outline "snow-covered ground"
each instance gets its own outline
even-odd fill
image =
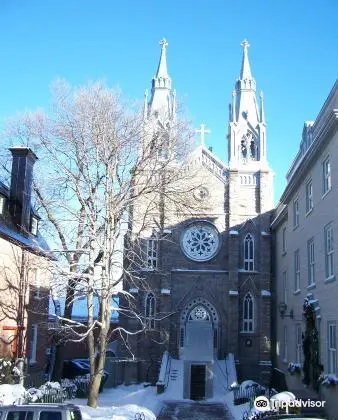
[[[155,420],[162,406],[163,399],[161,395],[157,396],[155,387],[145,387],[143,384],[126,386],[122,385],[116,388],[106,389],[99,395],[98,407],[94,409],[86,406],[86,399],[76,399],[68,401],[79,406],[85,420],[93,419],[102,420],[108,419],[121,420],[134,420],[137,413],[144,413],[145,420]]]
[[[168,393],[157,395],[155,387],[144,387],[141,383],[140,385],[122,386],[110,389],[106,389],[100,394],[97,408],[93,409],[86,406],[86,400],[82,399],[71,400],[70,402],[80,406],[83,416],[85,420],[93,419],[98,420],[135,420],[137,413],[143,413],[146,420],[155,420],[161,409],[164,401],[172,399]],[[233,406],[233,392],[228,392],[225,394],[216,395],[211,399],[204,401],[208,403],[212,402],[225,404],[228,408],[235,420],[242,420],[243,413],[249,409],[249,404],[244,404],[237,406]],[[183,401],[191,401],[189,400],[180,400]]]
[[[99,420],[133,420],[138,419],[137,413],[144,414],[140,416],[139,420],[155,420],[164,404],[164,401],[177,400],[176,396],[167,391],[163,394],[157,395],[156,388],[151,386],[145,387],[144,384],[126,386],[122,385],[116,388],[106,389],[99,395],[98,403],[98,407],[94,409],[87,406],[87,399],[77,399],[69,400],[69,403],[75,404],[79,406],[83,415],[84,420],[88,420],[92,419]],[[233,392],[227,392],[219,389],[218,393],[215,393],[214,397],[204,401],[207,403],[221,403],[225,405],[235,420],[242,420],[243,413],[249,409],[249,404],[244,404],[237,406],[233,406]],[[9,404],[18,404],[21,397],[25,391],[21,385],[0,385],[0,405]],[[180,399],[179,401],[183,401],[194,404],[193,401]]]

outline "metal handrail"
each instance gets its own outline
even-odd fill
[[[170,377],[171,363],[171,359],[170,355],[168,355],[167,366],[165,376],[166,382],[165,386],[167,389],[169,382]]]

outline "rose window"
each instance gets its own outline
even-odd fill
[[[191,313],[189,319],[192,320],[197,321],[201,321],[210,320],[210,318],[206,310],[203,306],[197,306]]]
[[[186,229],[183,235],[182,240],[182,248],[187,257],[195,261],[205,261],[209,260],[215,256],[218,250],[219,246],[219,238],[217,230],[209,223],[198,223],[190,226]]]

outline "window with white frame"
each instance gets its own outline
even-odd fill
[[[146,296],[145,303],[145,312],[146,324],[148,328],[153,329],[155,328],[155,309],[156,303],[155,296],[152,292],[148,292]]]
[[[333,229],[331,224],[330,224],[325,227],[324,231],[325,247],[325,270],[326,278],[331,278],[334,274],[334,258],[333,237]]]
[[[301,364],[302,360],[302,332],[301,327],[302,326],[298,325],[296,327],[296,363],[297,363]]]
[[[336,361],[337,353],[336,332],[336,324],[333,320],[333,322],[328,322],[328,373],[336,375],[337,373],[337,359]]]
[[[283,329],[284,334],[283,339],[283,360],[285,363],[288,359],[288,335],[287,326],[284,326],[284,331]]]
[[[244,239],[244,269],[248,271],[253,271],[254,269],[254,243],[253,238],[251,234],[247,234]]]
[[[299,202],[297,197],[293,202],[293,224],[294,228],[295,228],[299,226]]]
[[[3,214],[4,214],[5,210],[6,199],[5,196],[4,196],[0,194],[0,215]]]
[[[285,226],[282,231],[282,250],[283,254],[285,254],[287,249],[287,244],[286,242],[287,238],[286,240],[287,230]]]
[[[247,293],[244,299],[243,304],[243,326],[242,331],[245,332],[253,332],[254,330],[254,303],[252,295],[249,293]]]
[[[37,349],[37,341],[38,325],[36,324],[32,324],[30,334],[31,332],[30,341],[30,352],[29,363],[36,363]]]
[[[323,180],[323,195],[325,195],[331,188],[331,173],[330,160],[328,156],[323,162],[322,164]]]
[[[146,267],[150,269],[154,269],[158,267],[158,240],[155,238],[151,238],[147,240],[147,258]]]
[[[296,291],[300,290],[300,256],[299,249],[295,251],[294,256],[294,291]]]
[[[315,257],[314,242],[314,238],[310,238],[307,243],[308,263],[308,284],[309,286],[314,284],[315,282]]]
[[[288,295],[287,278],[287,271],[284,271],[282,274],[283,291],[283,295],[284,303],[287,304],[288,300]]]
[[[309,180],[306,185],[306,213],[309,213],[313,208],[313,191],[312,180]]]

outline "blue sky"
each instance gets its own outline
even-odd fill
[[[221,159],[227,160],[226,136],[228,117],[228,106],[235,81],[239,74],[242,54],[241,41],[246,37],[251,45],[249,53],[252,71],[256,79],[258,91],[262,89],[265,95],[265,108],[268,127],[268,158],[275,173],[275,197],[277,201],[285,185],[285,174],[297,152],[304,120],[315,119],[337,77],[338,61],[338,33],[336,27],[338,4],[336,0],[309,1],[297,0],[244,0],[238,1],[216,0],[22,0],[0,0],[0,47],[1,55],[0,78],[0,124],[8,117],[20,111],[48,106],[51,82],[59,76],[78,86],[89,80],[103,79],[109,87],[119,86],[126,96],[142,100],[144,91],[148,88],[157,66],[160,50],[158,42],[164,36],[168,41],[168,68],[179,98],[183,101],[189,117],[196,127],[203,122],[213,131],[207,138],[207,143]]]

